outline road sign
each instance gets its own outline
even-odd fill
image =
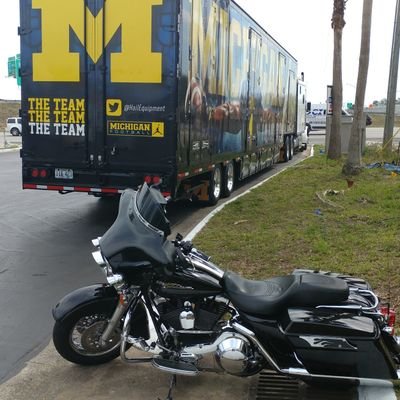
[[[17,79],[17,82],[18,86],[21,86],[21,82],[20,69],[21,63],[20,54],[16,54],[18,55],[10,57],[8,59],[8,77],[12,77]]]
[[[15,58],[15,64],[16,74],[17,82],[18,86],[21,86],[21,74],[20,76],[21,59],[20,54],[17,54]]]
[[[16,77],[16,66],[15,57],[13,56],[8,58],[8,77]]]

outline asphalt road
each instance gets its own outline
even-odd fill
[[[61,195],[56,192],[22,190],[19,151],[9,153],[0,153],[0,339],[0,384],[16,373],[34,356],[48,344],[53,324],[51,310],[60,298],[70,291],[82,286],[104,281],[103,273],[92,260],[91,253],[93,249],[90,240],[103,234],[115,219],[118,208],[118,201],[97,199],[81,193]],[[185,235],[203,218],[213,209],[209,207],[198,207],[189,202],[178,202],[169,206],[168,213],[172,226],[173,235],[179,232]],[[272,169],[249,179],[236,190],[234,194],[239,194],[289,164],[279,164]],[[305,154],[298,154],[292,162],[298,161]]]
[[[0,381],[14,372],[24,361],[37,353],[48,341],[52,327],[51,308],[63,294],[80,286],[103,280],[102,272],[96,269],[91,259],[91,239],[102,234],[112,222],[116,211],[116,203],[99,200],[75,193],[65,196],[43,191],[30,192],[21,190],[20,161],[18,152],[0,154],[0,333]]]

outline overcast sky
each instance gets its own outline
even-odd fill
[[[330,24],[333,0],[235,0],[252,16],[282,45],[299,61],[299,72],[305,72],[309,101],[316,103],[326,101],[326,87],[332,80],[333,34]],[[387,97],[387,89],[396,0],[374,0],[370,63],[366,99],[366,104]],[[15,79],[7,78],[7,58],[19,52],[19,38],[17,34],[19,23],[19,0],[1,0],[0,5],[0,14],[2,18],[0,24],[0,98],[17,99],[21,96]],[[347,23],[343,32],[343,76],[344,102],[354,102],[360,44],[362,9],[363,0],[348,0],[345,18]],[[397,96],[400,97],[400,83]]]

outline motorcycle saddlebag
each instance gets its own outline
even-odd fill
[[[288,318],[282,326],[285,335],[305,368],[312,374],[344,377],[387,379],[397,379],[396,370],[383,341],[379,328],[371,318],[350,313],[311,309],[288,309]]]

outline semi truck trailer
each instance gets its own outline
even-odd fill
[[[216,203],[221,196],[230,196],[236,183],[280,161],[289,161],[295,149],[306,147],[305,109],[306,105],[304,83],[298,77],[297,60],[232,0],[20,0],[20,21],[22,96],[21,106],[22,128],[22,172],[24,189],[54,190],[61,193],[84,192],[98,196],[116,195],[128,187],[136,187],[144,182],[158,186],[164,195],[173,199],[188,197]]]

